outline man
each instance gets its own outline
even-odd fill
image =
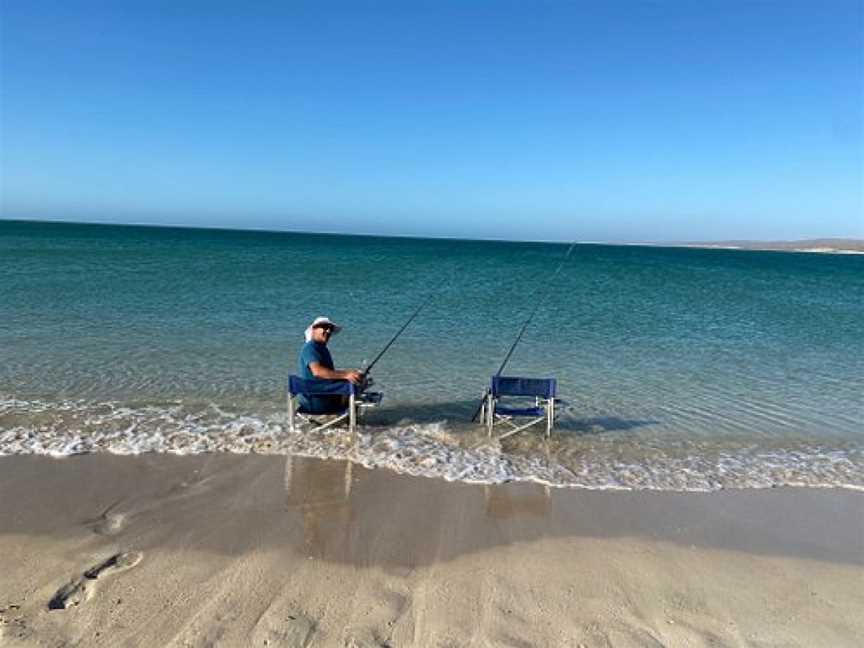
[[[340,331],[343,327],[337,325],[326,317],[317,317],[305,331],[305,337],[306,341],[299,354],[299,377],[306,379],[348,380],[355,384],[362,384],[364,377],[362,372],[353,369],[345,370],[336,370],[331,354],[327,348],[327,344],[332,336]],[[345,404],[343,396],[318,396],[312,397],[300,396],[301,404],[307,411],[317,413],[324,413],[342,408]]]

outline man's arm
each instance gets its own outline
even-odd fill
[[[314,377],[320,379],[326,379],[347,380],[355,384],[361,383],[363,379],[363,374],[355,370],[336,370],[327,368],[318,362],[310,362],[308,366]]]

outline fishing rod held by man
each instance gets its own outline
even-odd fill
[[[384,347],[372,361],[368,366],[364,368],[363,373],[368,376],[374,366],[375,365],[410,324],[419,314],[423,309],[432,299],[436,293],[434,290],[418,307],[411,315],[408,319],[392,337]]]

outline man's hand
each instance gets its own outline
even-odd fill
[[[344,373],[347,380],[354,384],[362,384],[364,380],[364,375],[362,372],[355,370],[346,370]]]

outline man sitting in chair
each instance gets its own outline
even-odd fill
[[[305,331],[305,337],[306,341],[299,354],[299,376],[305,379],[316,379],[347,380],[355,384],[362,384],[364,379],[363,373],[355,369],[335,370],[332,357],[326,345],[332,336],[340,331],[342,327],[335,324],[326,317],[317,317]],[[342,409],[346,406],[345,396],[312,396],[300,395],[301,405],[306,411],[323,414]]]

